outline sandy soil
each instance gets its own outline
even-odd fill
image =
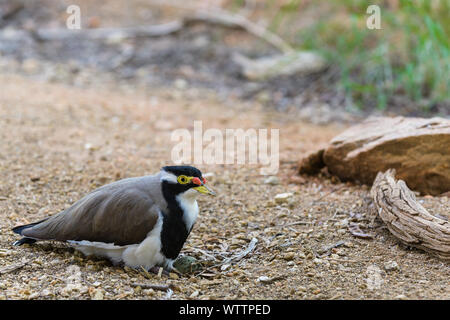
[[[163,91],[133,87],[100,81],[85,88],[44,82],[15,75],[1,74],[0,82],[0,299],[432,299],[450,299],[449,265],[418,250],[402,246],[375,217],[367,187],[341,183],[329,177],[299,177],[295,175],[296,162],[305,154],[321,147],[346,127],[339,125],[316,126],[302,122],[293,115],[270,112],[256,104],[229,99],[222,102],[211,92],[188,88]],[[258,166],[197,166],[205,173],[210,173],[211,186],[219,193],[215,198],[204,197],[199,200],[201,211],[197,224],[181,253],[198,259],[207,268],[203,272],[180,276],[160,277],[113,265],[105,260],[84,257],[64,244],[51,242],[15,247],[11,245],[18,237],[10,231],[11,227],[44,218],[65,208],[96,187],[123,178],[154,173],[162,166],[170,164],[171,132],[177,128],[193,129],[193,120],[203,120],[203,128],[280,128],[280,167],[277,184],[265,184],[265,177],[258,175]],[[245,250],[253,237],[258,240],[255,250],[238,262],[223,268],[210,268],[212,264]],[[447,197],[422,197],[423,205],[432,212],[444,214],[450,209]],[[370,239],[355,238],[348,230],[348,223],[357,223],[362,230],[374,236]],[[171,284],[173,294],[136,285],[137,284]],[[293,192],[289,201],[279,205],[274,203],[275,194]]]

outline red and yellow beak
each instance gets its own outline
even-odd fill
[[[199,192],[205,194],[216,195],[216,193],[204,184],[208,183],[207,182],[205,178],[199,179],[201,178],[195,177],[192,179],[192,183],[193,183],[199,186],[197,187],[192,188]]]

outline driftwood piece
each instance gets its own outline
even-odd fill
[[[449,222],[431,215],[423,206],[419,204],[413,192],[409,189],[404,181],[395,179],[395,169],[390,169],[384,173],[379,172],[372,186],[371,192],[378,214],[387,226],[390,232],[401,241],[407,245],[416,247],[424,250],[446,261],[450,261],[450,224]]]
[[[243,75],[248,79],[254,81],[263,81],[281,76],[304,75],[322,71],[327,67],[326,61],[320,54],[310,51],[295,51],[291,52],[285,53],[255,59],[251,59],[238,53],[234,53],[232,57],[233,61],[241,67]]]
[[[123,39],[127,38],[146,37],[156,37],[165,36],[177,32],[182,29],[184,25],[182,21],[175,20],[175,21],[165,23],[156,25],[141,26],[124,28],[101,28],[72,30],[70,29],[39,29],[34,32],[34,36],[41,41],[58,41],[75,38],[84,38],[94,40],[118,38]]]
[[[65,29],[39,29],[32,32],[33,37],[41,41],[58,41],[76,38],[84,38],[96,40],[104,39],[117,38],[154,37],[164,36],[178,32],[191,23],[202,23],[214,25],[218,25],[229,28],[238,28],[244,30],[250,34],[263,40],[284,53],[294,52],[293,48],[283,39],[263,26],[253,22],[241,15],[232,13],[218,7],[210,7],[206,9],[201,9],[197,6],[192,5],[188,3],[178,3],[167,1],[150,1],[154,4],[157,4],[177,7],[190,12],[189,14],[185,14],[183,18],[169,22],[156,25],[152,25],[124,28],[100,28],[75,30]],[[21,38],[28,36],[29,32],[21,30],[10,30],[6,36],[0,32],[0,39]]]
[[[189,1],[157,0],[150,0],[149,3],[153,5],[174,7],[189,13],[184,16],[184,23],[201,22],[231,28],[239,28],[267,42],[282,52],[287,53],[295,50],[284,40],[279,36],[269,30],[265,27],[248,19],[245,15],[230,12],[218,6],[213,5],[207,1]]]
[[[240,28],[253,35],[262,39],[276,48],[285,53],[292,52],[294,51],[290,45],[280,37],[266,28],[249,20],[242,15],[234,14],[217,7],[215,8],[210,8],[207,10],[199,10],[194,15],[186,17],[184,22],[201,22],[229,27]]]

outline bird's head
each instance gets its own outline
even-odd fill
[[[166,166],[161,169],[163,174],[161,180],[162,182],[166,182],[174,192],[179,193],[189,192],[190,193],[194,190],[200,193],[204,194],[215,195],[215,192],[209,188],[206,184],[207,183],[206,179],[202,177],[201,171],[194,167],[190,166]]]

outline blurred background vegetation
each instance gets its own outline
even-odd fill
[[[122,77],[128,84],[134,79],[145,78],[151,86],[177,84],[182,87],[205,87],[226,95],[258,100],[266,106],[282,111],[294,109],[312,113],[324,106],[322,113],[344,114],[343,109],[364,116],[373,113],[398,114],[412,116],[450,116],[450,83],[449,24],[450,0],[196,0],[187,1],[179,0],[109,0],[98,2],[87,0],[0,0],[0,57],[13,57],[27,69],[41,61],[56,62],[59,69],[92,67]],[[222,23],[186,24],[176,32],[156,37],[141,37],[92,39],[79,37],[74,39],[40,41],[26,33],[16,39],[11,36],[11,30],[21,29],[39,31],[48,28],[66,31],[67,7],[74,4],[81,6],[82,29],[142,27],[177,21],[194,16],[200,10],[221,11],[276,34],[295,50],[317,52],[327,59],[327,68],[306,75],[293,72],[288,76],[280,75],[267,80],[257,80],[246,78],[234,58],[236,52],[255,60],[279,56],[279,50],[251,32]],[[381,17],[381,29],[369,29],[366,23],[371,14],[366,12],[369,5],[379,5]],[[41,70],[35,74],[50,74]]]
[[[412,104],[411,108],[418,108],[423,112],[432,112],[438,103],[449,107],[450,64],[449,43],[450,25],[449,20],[450,0],[396,0],[374,1],[350,0],[270,0],[254,3],[253,14],[257,19],[263,17],[268,23],[268,28],[286,40],[297,49],[310,49],[318,51],[325,55],[333,65],[338,66],[339,77],[338,88],[344,92],[349,105],[362,109],[372,108],[385,109],[388,104]],[[379,5],[381,9],[381,30],[371,30],[366,27],[366,21],[369,16],[366,12],[368,5]],[[227,5],[231,10],[238,11],[250,4],[244,0],[231,0]]]

